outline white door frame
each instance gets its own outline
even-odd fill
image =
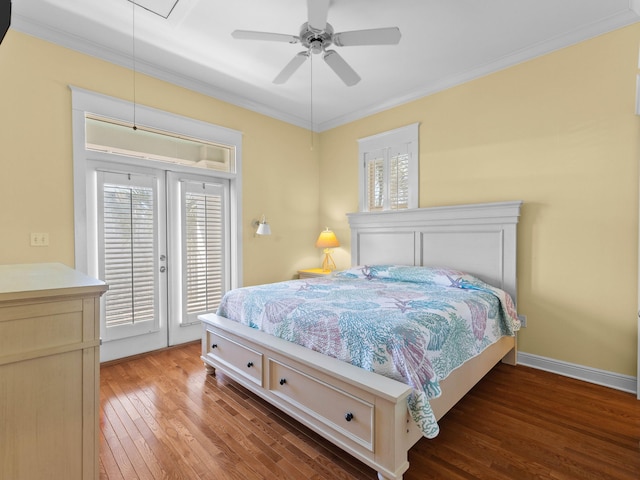
[[[228,262],[227,289],[242,287],[242,174],[242,133],[238,131],[108,96],[75,87],[70,87],[72,95],[73,169],[74,181],[75,269],[88,274],[89,255],[88,245],[96,239],[96,233],[92,231],[87,219],[88,211],[95,208],[95,199],[87,194],[87,182],[92,174],[87,167],[88,158],[157,169],[160,162],[138,158],[134,160],[124,157],[101,152],[92,152],[86,149],[85,119],[87,114],[92,114],[131,123],[135,112],[137,124],[161,130],[235,147],[235,172],[215,172],[215,177],[227,179],[229,183],[228,222]],[[188,166],[171,164],[170,171],[202,175],[212,174],[213,172]]]

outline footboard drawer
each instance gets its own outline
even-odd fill
[[[269,390],[274,394],[320,421],[329,427],[356,442],[371,452],[374,448],[373,435],[374,405],[355,396],[326,383],[297,369],[269,358],[268,362],[269,378]]]
[[[221,334],[207,330],[207,356],[235,371],[259,386],[263,386],[263,354],[237,342]]]

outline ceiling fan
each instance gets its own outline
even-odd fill
[[[334,50],[326,48],[332,45],[339,46],[394,45],[399,43],[401,36],[399,28],[395,27],[380,28],[334,33],[334,29],[327,21],[330,0],[307,0],[308,16],[308,21],[303,24],[298,35],[241,30],[235,30],[231,35],[236,39],[276,41],[294,44],[300,44],[307,49],[297,54],[274,79],[273,83],[284,84],[311,54],[322,54],[324,60],[329,66],[342,80],[349,87],[359,82],[361,78],[345,60]]]

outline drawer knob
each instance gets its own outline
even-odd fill
[[[214,349],[218,347],[218,345],[216,344],[212,344],[211,348]]]
[[[285,378],[281,378],[279,382],[280,385],[284,385],[286,383],[286,379]]]
[[[354,415],[350,412],[349,412],[345,414],[345,420],[348,422],[352,421],[352,420],[354,417]]]
[[[247,367],[250,368],[254,366],[254,363],[250,361],[247,363]]]

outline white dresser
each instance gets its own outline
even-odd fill
[[[63,265],[50,264],[0,265],[0,480],[39,480],[43,479],[98,480],[99,392],[99,335],[100,297],[108,288],[104,282],[89,277]]]

